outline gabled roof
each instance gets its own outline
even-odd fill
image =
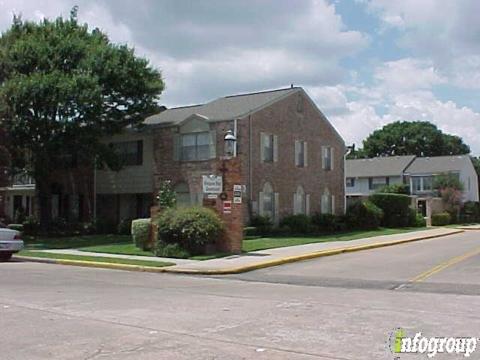
[[[456,156],[420,157],[416,158],[412,163],[406,170],[405,173],[412,175],[419,174],[436,174],[448,172],[453,172],[460,171],[471,164],[471,158],[467,155],[458,155]]]
[[[301,91],[300,87],[293,87],[289,88],[251,93],[222,97],[205,104],[168,109],[158,114],[152,115],[145,120],[145,125],[175,125],[180,123],[189,116],[195,114],[205,116],[210,121],[214,121],[231,120],[244,117],[249,114],[259,110],[296,92]]]
[[[362,159],[346,160],[345,168],[346,177],[372,177],[395,176],[401,176],[405,170],[412,162],[415,158],[414,154],[407,156],[378,157],[367,159]]]

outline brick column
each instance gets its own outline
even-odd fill
[[[225,228],[223,233],[217,244],[217,251],[231,253],[241,253],[243,239],[244,213],[243,208],[245,199],[243,195],[242,204],[234,204],[233,191],[234,185],[242,185],[241,161],[238,157],[229,159],[219,160],[217,166],[217,171],[216,175],[221,175],[223,166],[224,167],[223,190],[226,195],[226,199],[222,200],[219,196],[216,200],[204,199],[204,206],[212,208],[217,212],[224,223]],[[224,201],[231,201],[231,213],[224,213]]]

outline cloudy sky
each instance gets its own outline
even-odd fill
[[[476,154],[480,155],[480,24],[480,0],[267,0],[203,0],[75,0],[0,0],[0,30],[5,30],[10,26],[13,13],[22,14],[23,18],[39,20],[44,17],[67,16],[73,4],[79,5],[79,19],[105,31],[113,41],[133,45],[138,54],[149,58],[153,66],[161,69],[167,86],[160,102],[169,107],[204,102],[225,95],[297,85],[303,86],[347,141],[359,144],[372,130],[395,120],[428,120],[439,126],[443,131],[462,136]]]

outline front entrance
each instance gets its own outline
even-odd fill
[[[425,200],[418,200],[417,204],[417,208],[419,212],[420,213],[421,213],[423,217],[426,217],[427,215],[427,201]]]

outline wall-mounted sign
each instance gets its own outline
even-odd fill
[[[207,198],[210,199],[217,199],[218,197],[218,195],[216,194],[207,194]]]
[[[224,201],[223,204],[223,213],[226,214],[230,214],[232,209],[232,202],[230,201]]]
[[[240,193],[242,190],[242,185],[234,185],[233,190],[235,192],[239,191]]]
[[[242,198],[240,197],[234,197],[233,200],[234,203],[237,204],[241,204],[242,202]]]
[[[208,194],[218,194],[222,193],[223,185],[222,177],[221,176],[209,175],[203,175],[202,178],[203,193]]]

